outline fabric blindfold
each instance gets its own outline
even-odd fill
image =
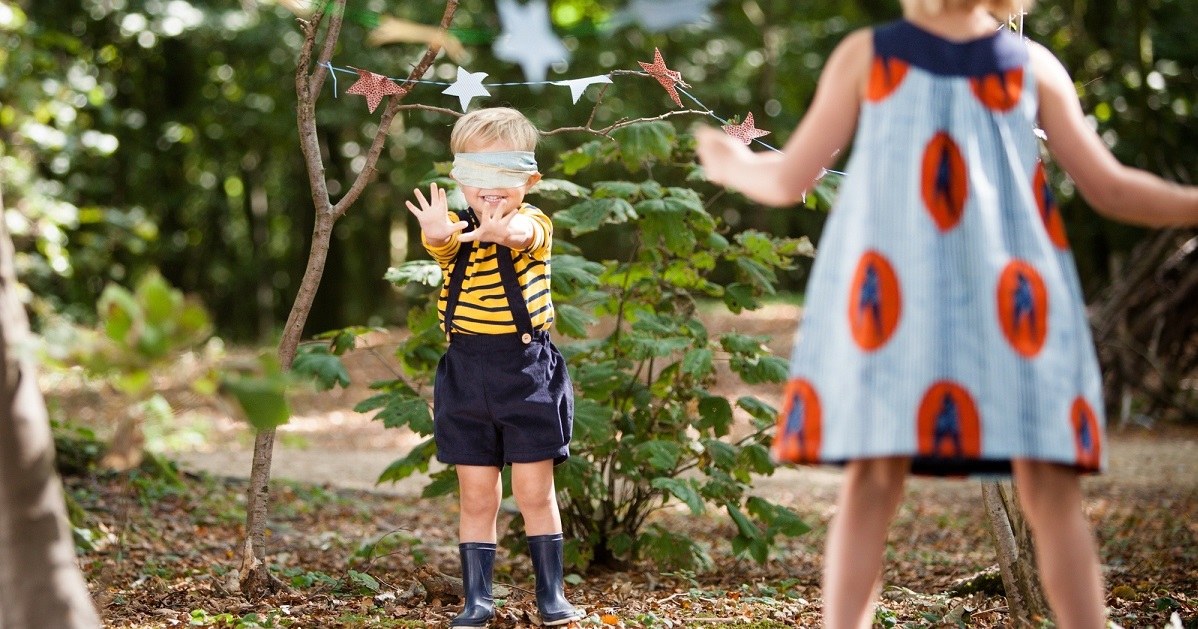
[[[460,184],[472,187],[488,189],[497,188],[511,188],[525,185],[530,177],[538,172],[537,164],[534,153],[530,151],[505,151],[501,152],[466,153],[456,153],[451,174]]]

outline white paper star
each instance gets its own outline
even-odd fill
[[[456,81],[441,93],[459,97],[462,112],[466,112],[470,102],[474,97],[485,97],[491,94],[483,87],[482,81],[488,74],[483,72],[472,73],[458,66]]]
[[[556,62],[568,60],[569,54],[563,43],[552,31],[548,8],[544,0],[534,0],[522,5],[514,0],[498,0],[497,7],[502,29],[493,46],[495,58],[519,64],[528,82],[544,82],[548,67]]]
[[[599,75],[590,77],[569,80],[555,81],[551,84],[562,86],[566,86],[570,88],[573,101],[576,104],[588,86],[593,84],[612,83],[610,76],[606,75]]]
[[[632,0],[622,12],[626,12],[648,32],[663,32],[685,25],[697,23],[706,24],[712,22],[707,10],[717,0]]]

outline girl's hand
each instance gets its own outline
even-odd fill
[[[413,190],[419,202],[419,208],[410,201],[406,201],[407,208],[418,220],[425,238],[429,245],[440,246],[448,243],[452,235],[467,227],[468,223],[464,221],[453,223],[449,222],[446,194],[444,190],[433,183],[430,188],[429,200],[427,200],[419,189]]]
[[[744,167],[744,163],[750,152],[744,144],[730,137],[725,133],[711,127],[704,126],[696,130],[696,153],[703,168],[705,177],[713,183],[727,186],[734,182],[735,171]]]

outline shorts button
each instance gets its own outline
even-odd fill
[[[532,339],[531,334],[527,333],[524,333],[521,338],[523,343],[528,344],[530,343]]]

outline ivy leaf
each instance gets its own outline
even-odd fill
[[[598,157],[601,147],[599,141],[593,141],[584,144],[562,155],[559,159],[559,164],[563,172],[567,176],[572,176],[584,169],[594,162]]]
[[[558,288],[564,284],[575,291],[600,286],[599,276],[605,271],[602,264],[588,260],[582,256],[572,255],[555,255],[552,259],[552,271],[554,288],[560,292],[567,292]]]
[[[773,285],[777,278],[775,273],[768,267],[760,262],[754,259],[746,257],[738,257],[735,262],[738,269],[751,283],[763,291],[768,294],[774,294],[775,290]]]
[[[286,374],[280,372],[263,375],[233,373],[226,375],[220,389],[233,396],[242,410],[246,421],[259,431],[271,429],[288,422],[290,415],[290,409],[286,399],[287,379]]]
[[[737,460],[736,448],[731,445],[717,439],[707,439],[703,441],[707,454],[711,457],[713,464],[722,469],[730,471],[735,471]]]

